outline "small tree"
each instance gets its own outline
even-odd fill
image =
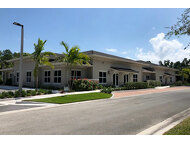
[[[64,61],[65,62],[67,67],[69,70],[68,69],[68,74],[69,74],[66,79],[68,86],[72,86],[69,83],[68,77],[71,77],[69,76],[71,72],[71,67],[74,66],[78,65],[89,64],[90,59],[89,56],[83,53],[80,53],[80,48],[77,46],[75,46],[69,49],[68,45],[63,41],[60,43],[63,47],[64,46],[66,52],[63,52],[64,56],[61,60],[62,61]]]
[[[46,40],[44,41],[40,40],[40,37],[38,40],[38,44],[36,44],[34,43],[35,50],[32,54],[32,58],[35,63],[35,66],[33,71],[34,73],[35,83],[36,91],[38,88],[38,79],[39,65],[46,65],[52,67],[50,68],[54,68],[54,65],[53,67],[52,63],[49,62],[49,56],[51,55],[55,55],[54,53],[50,52],[43,52],[42,54],[43,49],[44,51],[44,46],[46,42]]]
[[[181,72],[180,73],[183,77],[185,81],[188,81],[189,83],[190,77],[190,69],[188,68],[183,68]]]
[[[179,37],[183,35],[187,35],[190,36],[190,8],[187,9],[183,12],[185,13],[182,13],[180,18],[176,18],[178,19],[177,23],[170,27],[166,27],[171,29],[169,31],[166,35],[166,38],[169,38],[174,35]],[[189,44],[183,49],[185,49],[190,46],[190,41]]]

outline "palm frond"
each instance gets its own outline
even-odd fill
[[[64,46],[67,53],[69,52],[69,48],[67,44],[63,41],[62,40],[60,44]]]

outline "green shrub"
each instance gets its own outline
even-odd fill
[[[183,82],[182,81],[178,81],[173,84],[175,86],[182,86],[183,84]]]
[[[41,89],[40,88],[37,92],[38,95],[47,94],[52,94],[52,90]]]
[[[8,92],[2,92],[3,97],[6,98],[10,98],[10,96]]]
[[[14,97],[14,93],[11,91],[7,92],[2,92],[0,96],[1,99],[6,98],[13,98]]]
[[[52,90],[47,90],[47,94],[52,94]]]
[[[100,85],[95,81],[87,79],[76,79],[72,81],[73,83],[72,82],[73,86],[73,90],[78,91],[86,91],[98,89],[102,88],[102,86]]]
[[[10,91],[7,93],[9,94],[9,98],[13,98],[14,96],[14,92]]]
[[[16,92],[15,90],[14,97],[15,98],[16,98],[20,96],[20,92],[17,90]]]
[[[136,89],[143,89],[148,88],[148,83],[146,82],[130,82],[128,83],[127,83],[124,85],[127,90]]]
[[[31,96],[33,96],[37,95],[36,91],[35,90],[31,90]]]
[[[111,87],[103,87],[101,91],[101,92],[110,94],[113,90],[114,91],[115,90]]]
[[[27,95],[26,91],[24,90],[22,90],[21,97],[26,97]]]
[[[0,99],[3,99],[2,93],[0,93]]]
[[[148,83],[148,87],[154,87],[161,86],[161,82],[160,81],[152,80],[148,80],[147,83]]]

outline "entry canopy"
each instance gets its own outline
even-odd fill
[[[140,73],[139,72],[129,68],[115,67],[110,67],[111,69],[124,72],[136,73]]]
[[[142,72],[147,73],[155,73],[155,69],[150,67],[143,67],[143,68]]]

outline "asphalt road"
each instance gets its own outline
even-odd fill
[[[109,99],[96,101],[77,104],[73,104],[63,105],[56,107],[49,108],[32,111],[20,112],[9,114],[4,115],[0,115],[0,134],[18,134],[16,135],[25,134],[43,134],[47,135],[58,134],[96,134],[100,135],[105,134],[109,135],[113,134],[115,135],[136,134],[143,130],[152,126],[190,107],[190,88],[185,90],[176,91],[161,93],[156,93],[147,95],[143,95],[134,97],[127,97],[115,99]]]
[[[1,112],[12,111],[19,110],[32,108],[39,107],[41,106],[37,106],[25,105],[0,105],[0,114]],[[0,116],[0,118],[1,118],[1,117]]]

